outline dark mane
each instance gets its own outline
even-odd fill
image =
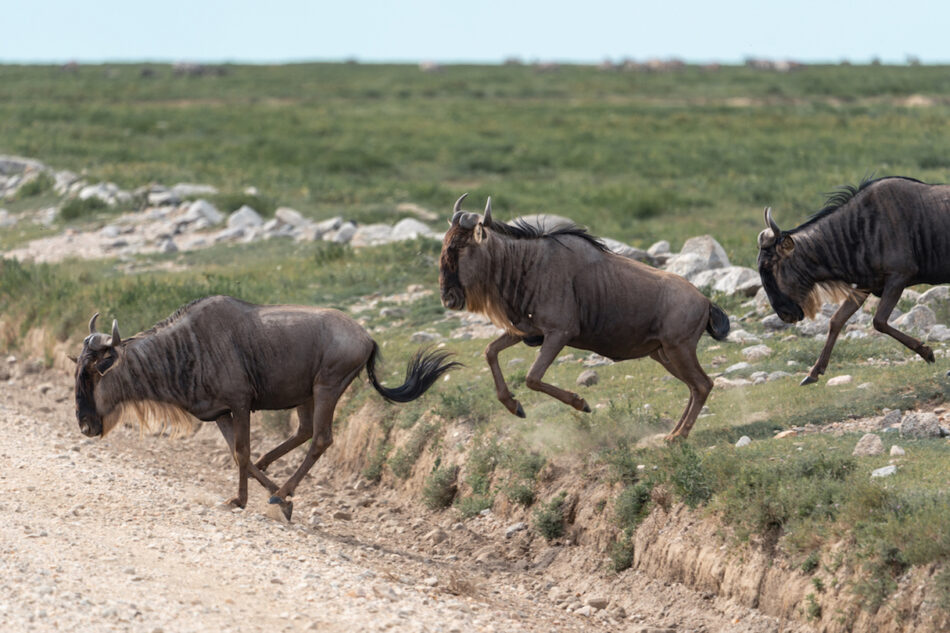
[[[543,229],[540,225],[519,219],[511,223],[492,222],[490,229],[498,234],[515,239],[552,239],[560,244],[560,237],[573,236],[581,238],[599,250],[606,252],[607,248],[598,237],[591,234],[584,228],[572,223],[564,225],[548,230]]]
[[[147,330],[123,340],[123,342],[151,335],[174,324],[179,320],[192,308],[197,304],[215,298],[213,297],[202,297],[191,301],[177,309],[172,315],[157,323]]]
[[[856,187],[852,185],[843,185],[828,193],[825,206],[815,213],[803,224],[799,228],[803,228],[821,220],[838,210],[850,201],[858,194],[870,186],[880,181],[888,179],[900,179],[923,184],[921,181],[907,177],[892,176],[877,178],[872,176],[868,176]]]

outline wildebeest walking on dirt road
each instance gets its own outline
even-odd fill
[[[76,411],[81,431],[88,436],[102,436],[127,416],[142,423],[189,424],[193,418],[216,422],[227,441],[238,467],[238,495],[229,503],[243,508],[247,500],[247,474],[253,476],[272,493],[271,502],[280,504],[285,516],[290,519],[293,503],[288,499],[322,453],[331,445],[333,412],[339,398],[364,366],[373,387],[388,401],[409,402],[421,396],[439,376],[459,364],[447,361],[448,353],[419,351],[409,363],[403,386],[389,389],[379,383],[374,370],[379,357],[378,345],[357,322],[337,310],[291,305],[255,305],[227,296],[213,296],[193,301],[146,332],[122,340],[115,321],[111,335],[96,332],[94,315],[76,367]],[[255,410],[275,410],[296,408],[299,420],[296,433],[255,462],[250,462],[250,413]],[[311,444],[301,465],[281,487],[263,474],[269,464],[312,438]]]
[[[758,265],[761,279],[771,305],[783,321],[793,323],[815,315],[824,301],[843,302],[830,320],[828,336],[819,357],[802,384],[814,383],[826,370],[832,350],[842,327],[872,294],[881,298],[872,322],[875,329],[892,337],[932,364],[935,360],[932,349],[919,340],[890,326],[887,321],[906,287],[918,284],[950,283],[950,186],[926,184],[910,178],[889,177],[864,182],[858,187],[843,187],[830,197],[825,207],[800,226],[786,231],[780,229],[768,207],[765,211],[765,229],[758,236]]]
[[[511,413],[524,417],[522,405],[511,395],[498,364],[498,352],[523,341],[531,345],[540,344],[540,350],[526,377],[526,385],[587,413],[591,409],[581,396],[542,381],[545,372],[565,346],[590,350],[616,361],[650,356],[690,388],[687,407],[667,439],[686,438],[714,385],[696,358],[696,345],[704,330],[720,341],[728,335],[730,324],[727,315],[684,278],[611,253],[598,239],[573,224],[547,230],[520,221],[509,225],[492,220],[490,197],[483,216],[461,211],[462,195],[456,203],[449,231],[445,234],[440,261],[441,300],[447,308],[482,313],[505,332],[488,346],[485,353],[494,381],[497,397]]]

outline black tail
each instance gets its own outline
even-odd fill
[[[713,338],[720,341],[726,339],[730,330],[730,321],[728,315],[716,304],[710,303],[709,319],[707,323],[706,330]]]
[[[430,388],[433,383],[444,373],[462,365],[457,362],[445,362],[451,353],[442,351],[430,352],[424,348],[419,350],[407,365],[405,383],[399,387],[391,389],[384,387],[379,383],[375,374],[375,365],[380,352],[378,346],[374,340],[372,351],[366,365],[367,373],[374,388],[388,401],[404,403],[417,399]]]

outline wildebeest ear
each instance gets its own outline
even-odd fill
[[[73,362],[74,364],[78,364],[78,358],[75,356],[71,355],[67,355],[67,358]]]
[[[475,243],[480,244],[484,240],[485,236],[485,229],[483,224],[484,223],[480,222],[475,225],[473,233]]]
[[[791,235],[785,234],[781,239],[778,245],[778,249],[784,254],[788,254],[792,252],[795,248],[795,244],[793,239]]]

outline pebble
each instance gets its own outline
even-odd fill
[[[879,478],[891,476],[897,473],[897,465],[889,465],[884,467],[873,470],[871,474],[871,478]]]
[[[849,384],[853,381],[853,377],[850,375],[840,375],[832,378],[827,381],[827,386],[840,386]]]
[[[589,369],[582,372],[576,379],[576,384],[580,386],[591,386],[599,382],[599,376],[596,371]]]

